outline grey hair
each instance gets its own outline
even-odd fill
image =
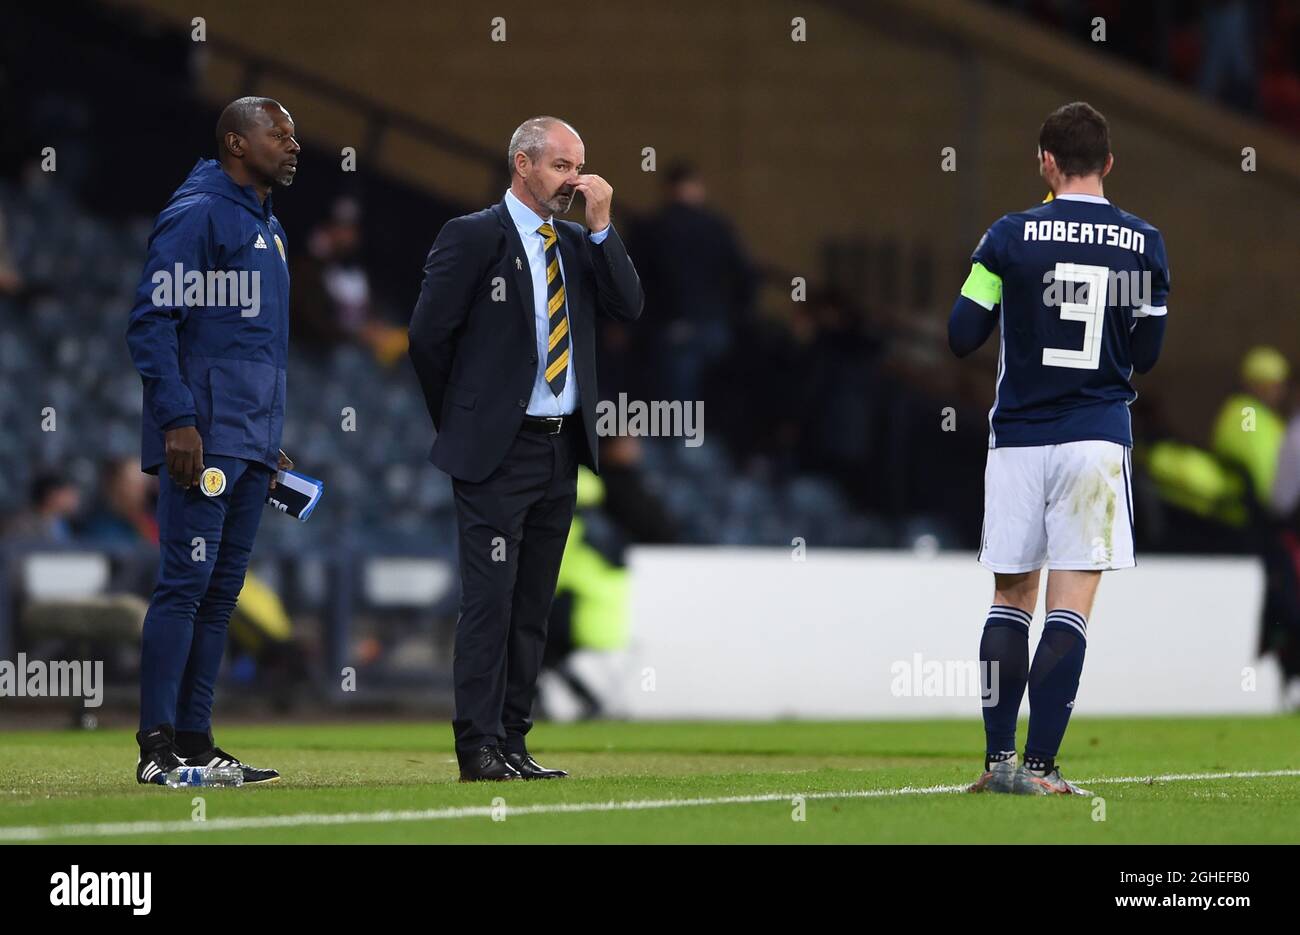
[[[572,132],[575,137],[580,137],[576,130],[569,124],[561,119],[550,116],[536,116],[523,122],[512,134],[508,150],[508,166],[511,177],[514,175],[516,154],[523,151],[534,163],[541,158],[544,152],[549,131],[556,125],[564,126]]]

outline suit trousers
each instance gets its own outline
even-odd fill
[[[532,725],[531,711],[546,641],[547,622],[575,507],[579,454],[585,443],[580,414],[566,418],[562,431],[553,435],[520,430],[502,462],[484,481],[473,483],[453,478],[458,524],[461,600],[454,641],[453,675],[455,704],[453,727],[457,752],[468,752],[484,745],[501,745],[509,752],[526,752],[525,738]]]

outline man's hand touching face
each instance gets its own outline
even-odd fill
[[[605,229],[610,223],[610,215],[612,199],[612,186],[601,177],[593,174],[578,175],[574,186],[575,190],[583,195],[585,206],[585,223],[590,232],[596,233]]]

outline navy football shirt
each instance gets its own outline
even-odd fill
[[[1000,351],[995,401],[990,413],[990,447],[1037,446],[1096,439],[1132,446],[1129,405],[1136,397],[1131,381],[1130,334],[1138,318],[1164,314],[1170,283],[1163,238],[1155,227],[1098,196],[1066,194],[1029,210],[1003,216],[986,233],[972,255],[973,269],[961,293],[989,310],[1000,303]]]

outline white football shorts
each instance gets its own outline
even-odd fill
[[[1135,566],[1130,455],[1129,448],[1111,441],[1089,440],[1044,446],[990,448],[985,475],[985,510],[979,562],[997,573],[1021,573],[1042,568],[1069,570],[1110,570]]]

